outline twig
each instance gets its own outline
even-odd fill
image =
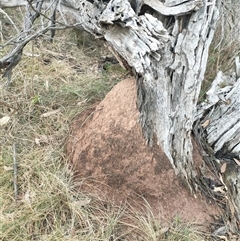
[[[17,178],[17,167],[16,152],[16,143],[14,143],[13,146],[13,160],[14,176],[14,192],[15,200],[16,202],[18,197],[18,193]]]
[[[20,32],[16,25],[12,20],[8,14],[0,8],[0,13],[5,15],[6,17],[10,22],[15,29],[18,34]]]
[[[91,118],[94,114],[94,113],[103,109],[103,107],[99,107],[99,108],[90,113],[87,117],[83,122],[80,127],[81,129],[90,117]]]
[[[4,108],[4,106],[10,109],[13,109],[15,111],[11,112],[10,116],[11,115],[13,115],[13,113],[14,113],[19,110],[18,109],[17,107],[13,107],[13,106],[8,104],[8,103],[5,102],[0,100],[0,106],[3,106]]]

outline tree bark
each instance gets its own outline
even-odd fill
[[[240,170],[240,97],[239,99],[240,88],[239,63],[237,57],[236,64],[236,71],[229,75],[225,75],[221,72],[219,72],[212,84],[211,88],[207,93],[207,97],[205,101],[198,105],[198,109],[195,117],[196,121],[194,125],[194,134],[202,148],[202,155],[205,161],[218,178],[219,178],[220,182],[217,186],[213,184],[212,191],[212,197],[214,194],[220,194],[227,204],[225,208],[225,219],[228,220],[228,228],[234,233],[239,232],[240,216],[239,217],[240,203],[239,193],[240,187],[239,180]],[[210,182],[214,183],[214,179]],[[201,172],[204,176],[204,171]],[[223,230],[226,232],[229,230]]]
[[[143,15],[136,16],[127,4],[128,1],[124,4],[125,8],[121,9],[117,6],[123,2],[111,1],[99,19],[104,30],[104,37],[116,52],[119,53],[136,72],[138,89],[138,107],[141,114],[140,118],[144,134],[147,141],[151,146],[154,133],[160,145],[168,157],[177,174],[187,183],[191,190],[196,189],[196,175],[192,158],[191,132],[194,116],[194,111],[196,106],[201,85],[204,75],[208,54],[208,49],[212,39],[216,22],[218,15],[218,7],[214,2],[210,3],[206,1],[192,1],[180,3],[172,1],[168,1],[168,7],[157,1],[147,1],[143,3],[149,7],[144,13],[144,9],[139,12]],[[114,8],[119,10],[112,11]],[[191,8],[187,7],[191,4]]]

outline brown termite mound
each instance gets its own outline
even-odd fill
[[[194,197],[190,195],[189,191],[180,184],[167,158],[158,145],[154,143],[152,148],[147,146],[142,134],[140,125],[138,121],[139,115],[136,104],[136,84],[134,79],[125,79],[119,83],[106,95],[105,99],[96,106],[79,115],[72,124],[72,133],[67,143],[67,151],[70,158],[70,163],[76,174],[77,178],[81,183],[79,191],[92,195],[96,195],[106,200],[110,200],[119,204],[127,201],[133,203],[140,203],[144,200],[148,202],[152,208],[155,214],[166,220],[170,220],[177,216],[186,221],[193,221],[203,225],[211,220],[211,215],[216,215],[218,211],[213,203],[208,202],[200,194]],[[197,166],[202,163],[202,159],[198,152],[196,146],[194,146],[194,160]]]

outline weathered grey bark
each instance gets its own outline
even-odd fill
[[[237,57],[236,64],[236,71],[229,75],[225,75],[221,72],[219,72],[212,84],[211,88],[207,93],[207,97],[205,101],[199,105],[195,117],[196,121],[194,127],[194,131],[200,145],[201,145],[205,162],[212,167],[211,169],[219,179],[220,181],[217,186],[214,184],[214,180],[210,180],[213,184],[212,191],[220,194],[227,204],[225,214],[225,218],[229,223],[228,228],[233,232],[239,232],[240,214],[240,199],[239,194],[240,186],[239,182],[240,170],[240,97],[239,99],[240,87],[239,62]],[[227,228],[220,231],[228,232]]]
[[[239,117],[237,96],[238,84],[228,93],[228,98],[225,104],[219,105],[220,101],[215,102],[210,106],[197,106],[201,109],[196,112],[198,98],[206,67],[209,46],[212,40],[219,12],[219,7],[221,0],[144,0],[140,1],[124,0],[99,1],[95,0],[43,0],[39,1],[32,1],[30,12],[22,40],[17,43],[10,54],[0,60],[0,68],[7,68],[8,72],[12,70],[11,62],[15,65],[20,59],[20,53],[27,42],[49,30],[73,27],[86,30],[98,37],[105,39],[112,51],[123,65],[132,69],[136,76],[138,88],[138,106],[140,113],[140,120],[147,143],[151,145],[155,134],[158,142],[168,157],[177,174],[181,177],[193,192],[197,189],[199,179],[196,174],[192,157],[192,150],[191,135],[194,121],[201,123],[195,125],[195,133],[199,136],[199,129],[206,134],[200,140],[204,149],[212,152],[207,154],[213,156],[217,153],[229,151],[235,154],[239,154]],[[31,32],[34,20],[32,13],[40,12],[39,5],[44,9],[48,9],[52,15],[56,8],[59,14],[55,25],[50,22],[42,26],[41,30]],[[236,219],[235,231],[239,220],[237,214],[240,210],[237,198],[238,185],[234,185],[235,189],[231,191],[235,197],[232,202],[235,212],[232,216]],[[231,189],[231,184],[237,180],[229,177],[224,185]],[[208,112],[209,108],[215,108],[211,116]],[[227,117],[236,118],[226,122]],[[217,172],[222,168],[218,162]],[[0,1],[0,6],[4,6],[4,0]],[[211,123],[206,122],[210,116]],[[227,105],[229,99],[234,100]],[[211,94],[211,99],[216,95]]]
[[[157,18],[146,13],[140,16],[137,16],[126,8],[113,13],[111,10],[116,1],[111,1],[106,9],[100,17],[100,23],[107,25],[104,36],[108,42],[135,70],[137,74],[138,83],[138,105],[141,115],[141,124],[147,141],[151,144],[154,133],[159,143],[167,155],[177,174],[180,174],[183,179],[185,179],[190,188],[195,188],[195,175],[194,166],[192,160],[192,146],[190,137],[193,123],[193,114],[197,102],[201,84],[204,76],[208,54],[208,48],[211,42],[218,13],[218,9],[214,2],[210,3],[206,1],[191,1],[182,3],[175,6],[173,1],[168,1],[169,7],[162,7],[156,0],[154,4],[149,4],[150,8],[156,5],[159,7],[151,11],[156,14]],[[192,4],[188,14],[186,14],[187,4]],[[113,23],[115,22],[121,23],[121,26]],[[181,8],[183,12],[178,12]],[[173,15],[169,17],[169,12]],[[148,5],[147,0],[144,4]]]
[[[213,83],[211,88],[207,93],[207,98],[206,102],[201,103],[199,107],[197,118],[202,123],[200,136],[204,136],[205,140],[212,147],[212,152],[217,156],[222,156],[231,155],[239,158],[240,150],[240,100],[239,96],[240,90],[240,79],[235,80],[236,76],[235,73],[230,76],[226,76],[220,71]]]

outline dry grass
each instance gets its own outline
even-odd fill
[[[69,125],[74,116],[84,110],[88,105],[101,100],[115,83],[124,78],[125,72],[118,64],[104,63],[104,69],[98,64],[100,56],[109,55],[104,48],[91,49],[87,48],[77,48],[77,42],[74,31],[70,31],[66,42],[66,34],[57,36],[55,43],[51,45],[43,39],[31,43],[26,47],[23,59],[14,72],[12,84],[7,89],[2,87],[5,80],[1,79],[1,94],[0,119],[5,116],[11,117],[7,123],[1,126],[0,139],[1,144],[0,153],[0,187],[1,199],[0,214],[1,218],[0,223],[1,228],[0,235],[0,240],[84,240],[134,240],[160,240],[197,240],[196,235],[192,229],[182,224],[188,231],[183,228],[178,230],[176,225],[171,231],[162,229],[160,224],[155,219],[147,205],[140,214],[126,205],[118,207],[111,203],[106,205],[99,199],[84,195],[75,187],[80,185],[74,182],[72,173],[68,166],[64,150],[64,142],[69,133]],[[16,183],[18,187],[18,193],[17,200],[15,200],[13,167],[13,146],[16,142],[16,157],[18,165],[18,178]],[[192,234],[195,238],[190,238]]]
[[[240,18],[238,12],[240,8],[240,2],[234,0],[230,1],[223,2],[218,23],[215,31],[214,38],[211,44],[209,51],[209,55],[206,72],[205,74],[205,78],[202,84],[202,89],[199,97],[199,101],[205,100],[205,95],[210,87],[212,82],[216,76],[219,71],[227,73],[231,72],[234,68],[235,58],[240,55],[239,41],[240,37],[239,22]]]
[[[69,133],[69,125],[76,114],[81,112],[91,104],[103,98],[115,83],[124,78],[125,72],[120,66],[107,63],[99,66],[100,56],[109,55],[100,43],[94,48],[86,45],[90,40],[82,40],[80,35],[72,31],[56,36],[56,40],[53,45],[44,39],[40,39],[31,43],[26,47],[23,59],[14,72],[12,84],[7,89],[3,87],[5,80],[0,79],[0,121],[7,116],[6,123],[0,125],[0,240],[6,241],[13,240],[22,241],[33,240],[59,240],[97,241],[101,240],[110,241],[139,240],[143,241],[174,240],[182,241],[189,240],[202,240],[191,224],[187,224],[176,220],[165,229],[154,216],[149,205],[141,207],[141,212],[135,210],[126,204],[119,207],[111,203],[103,203],[99,198],[84,195],[76,187],[80,185],[74,181],[72,171],[68,168],[67,157],[64,152],[64,142]],[[13,164],[14,154],[13,147],[16,143],[17,177],[17,182],[14,178]],[[14,188],[14,184],[18,186],[18,194]]]

